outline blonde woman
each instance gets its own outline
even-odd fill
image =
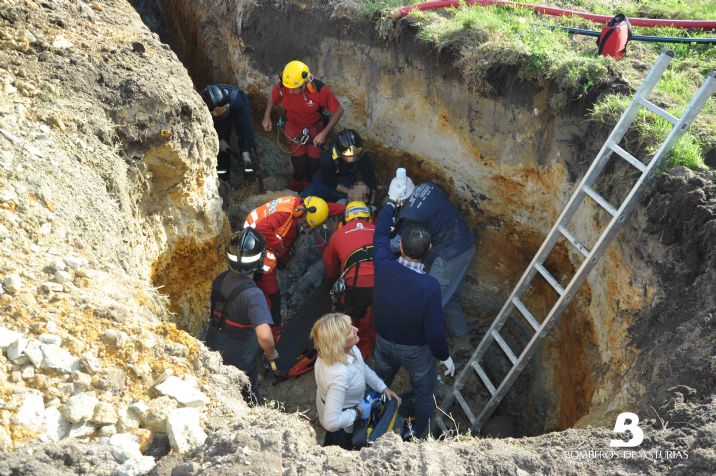
[[[368,418],[369,407],[360,405],[366,390],[366,384],[379,393],[384,393],[388,399],[396,398],[400,405],[400,399],[364,362],[356,345],[359,341],[356,327],[352,326],[350,316],[338,313],[323,315],[313,326],[311,336],[318,353],[318,357],[315,366],[315,377],[317,385],[316,401],[320,423],[326,430],[324,446],[338,445],[345,449],[353,449],[351,441],[354,422],[360,418]]]

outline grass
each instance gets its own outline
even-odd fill
[[[440,51],[447,50],[456,53],[467,85],[476,93],[486,95],[498,94],[507,77],[513,80],[538,82],[553,90],[549,106],[559,112],[577,101],[590,106],[588,116],[596,123],[609,127],[614,125],[663,47],[671,48],[676,56],[650,99],[674,115],[679,117],[709,71],[716,69],[716,45],[646,43],[633,41],[629,44],[627,57],[622,61],[596,56],[595,38],[567,34],[557,27],[562,26],[599,30],[602,26],[576,17],[553,17],[538,15],[529,10],[492,6],[463,6],[458,8],[410,13],[406,20],[417,29],[417,36]],[[541,4],[606,15],[622,12],[631,17],[694,19],[716,19],[716,0],[544,0],[520,0],[524,3]],[[668,165],[685,165],[692,168],[703,168],[706,152],[716,148],[716,103],[713,99],[708,102],[689,130],[673,150],[668,160]],[[670,131],[670,124],[652,114],[642,111],[626,139],[640,155],[651,155]],[[369,0],[365,6],[366,13],[378,16],[377,29],[386,38],[400,33],[400,22],[395,26],[387,13],[392,9],[412,2],[403,0]],[[632,28],[638,35],[693,37],[715,37],[716,33],[687,31],[674,28]]]

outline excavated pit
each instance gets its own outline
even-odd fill
[[[188,70],[197,89],[216,82],[239,84],[250,93],[255,119],[261,117],[267,92],[285,62],[299,57],[333,89],[347,110],[338,127],[354,127],[367,141],[384,188],[396,166],[405,166],[416,181],[430,179],[442,185],[460,208],[478,237],[477,253],[458,298],[470,317],[472,341],[477,344],[522,274],[608,133],[585,120],[586,104],[576,103],[569,110],[555,113],[550,109],[551,85],[516,81],[508,76],[493,76],[494,95],[486,97],[470,93],[453,53],[437,53],[419,41],[408,27],[395,41],[380,40],[371,21],[324,6],[240,5],[219,0],[207,0],[200,6],[188,1],[139,2],[142,10],[163,11],[163,33]],[[534,435],[588,424],[611,426],[617,413],[626,407],[644,404],[648,379],[625,381],[624,377],[636,363],[640,352],[631,342],[630,327],[647,311],[660,283],[638,246],[643,216],[628,223],[580,289],[558,323],[502,403],[483,432],[498,436]],[[313,375],[274,385],[264,380],[265,394],[281,402],[287,411],[302,410],[315,422]],[[208,282],[189,277],[179,286],[165,288],[184,327],[198,335],[206,312],[183,304],[188,294],[205,295]],[[273,135],[264,135],[257,120],[260,154],[268,189],[280,190],[285,182],[289,160],[276,149]],[[206,269],[215,269],[220,243],[184,254],[178,249],[155,264],[156,276],[168,277],[188,269],[198,253],[207,259]],[[546,266],[564,287],[582,261],[582,256],[562,240],[547,259]],[[575,234],[589,247],[608,221],[588,202],[570,225]],[[546,281],[537,278],[523,301],[540,321],[557,298]],[[255,187],[239,180],[223,191],[225,209],[232,225],[242,219],[236,204],[257,192]],[[600,184],[600,190],[615,203],[634,178],[609,165],[618,178]],[[502,332],[514,350],[520,352],[528,338],[525,321],[513,318]],[[495,365],[487,368],[494,382],[505,371],[506,357],[493,345]],[[464,389],[476,404],[481,385],[475,376]],[[467,428],[457,408],[452,408],[461,429]],[[154,279],[163,286],[172,279]],[[208,274],[198,269],[196,277]]]

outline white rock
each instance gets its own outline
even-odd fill
[[[116,434],[117,430],[115,425],[105,425],[107,426],[102,426],[98,431],[98,435],[101,437],[111,437],[111,436]]]
[[[128,460],[114,470],[113,475],[120,476],[135,476],[144,475],[150,472],[156,465],[154,458],[150,456],[142,456],[141,458]]]
[[[89,263],[87,259],[83,257],[71,256],[65,256],[63,259],[64,263],[70,268],[75,269],[85,266]]]
[[[58,336],[53,334],[45,333],[40,336],[40,339],[42,343],[49,344],[53,344],[59,346],[61,345],[62,341],[61,337]],[[56,323],[55,326],[56,328]]]
[[[62,409],[63,416],[71,423],[78,423],[89,419],[93,416],[94,410],[99,401],[93,393],[81,393],[69,397]]]
[[[63,417],[59,410],[53,407],[45,408],[44,421],[45,430],[44,439],[54,441],[58,441],[68,436],[70,429],[70,425]]]
[[[41,343],[35,339],[30,339],[26,347],[23,352],[28,357],[30,361],[35,367],[39,368],[43,361],[43,353],[41,349]]]
[[[75,370],[78,370],[80,366],[80,361],[66,350],[56,345],[50,344],[41,344],[41,347],[44,359],[42,364],[43,368],[49,368],[58,370],[64,373],[70,373]]]
[[[128,413],[132,413],[141,418],[149,409],[148,405],[142,401],[138,401],[131,404],[127,409]]]
[[[118,422],[118,418],[117,413],[113,405],[109,403],[103,402],[99,402],[96,406],[91,420],[94,424],[99,426],[112,425]]]
[[[148,409],[142,417],[141,419],[142,427],[146,428],[154,432],[166,433],[166,424],[169,413],[177,408],[177,401],[169,396],[164,396],[151,400],[148,404]],[[132,413],[128,413],[128,418]]]
[[[14,342],[8,346],[6,350],[8,359],[14,361],[18,359],[23,355],[24,351],[27,346],[29,341],[23,336],[21,336]]]
[[[67,266],[64,260],[58,258],[54,260],[53,261],[51,267],[56,271],[63,271],[67,270]]]
[[[12,275],[5,276],[2,283],[4,290],[10,294],[15,294],[19,292],[22,288],[23,282],[18,274],[10,274]]]
[[[92,436],[95,432],[94,426],[88,423],[79,423],[71,426],[68,435],[71,438],[86,438]]]
[[[13,448],[13,442],[8,430],[6,430],[4,426],[0,426],[0,450],[11,451]]]
[[[56,282],[60,284],[64,284],[68,283],[72,281],[72,276],[70,272],[61,270],[59,270],[55,272],[54,276],[55,282]]]
[[[85,369],[86,370],[91,373],[98,373],[101,369],[101,365],[99,360],[94,355],[92,352],[89,351],[82,354],[82,364]]]
[[[128,412],[126,408],[121,408],[118,413],[118,421],[117,426],[118,430],[124,432],[139,428],[141,419],[137,416],[133,414]],[[162,431],[166,431],[163,428]]]
[[[13,418],[13,423],[23,426],[39,430],[44,428],[44,419],[45,409],[42,394],[36,391],[31,391],[24,394],[24,400],[17,413]]]
[[[171,376],[162,383],[154,387],[156,390],[163,395],[172,397],[184,406],[193,407],[200,407],[205,405],[210,399],[205,395],[192,384],[194,382],[187,382],[175,376]]]
[[[46,292],[63,292],[64,288],[61,284],[50,281],[44,281],[40,286],[40,288]]]
[[[129,433],[119,433],[110,437],[109,444],[112,454],[117,462],[122,463],[128,460],[141,458],[142,456],[138,439],[136,435]]]
[[[7,189],[0,190],[0,202],[6,203],[9,202],[17,202],[18,200],[18,196],[14,189],[10,188],[5,188]]]
[[[172,411],[167,420],[167,434],[169,438],[172,449],[180,454],[184,454],[204,443],[207,437],[200,425],[200,412],[195,408],[180,408]]]
[[[52,44],[52,47],[58,49],[67,49],[72,48],[73,45],[74,44],[62,35],[58,35],[54,40]]]
[[[74,389],[75,393],[79,393],[83,392],[87,390],[91,387],[91,376],[78,370],[72,372],[72,380],[74,385]]]
[[[27,365],[22,369],[21,374],[23,380],[28,380],[34,378],[35,374],[33,365]]]
[[[44,236],[49,235],[52,231],[52,224],[48,222],[40,226],[41,227],[37,230],[39,234]]]
[[[47,329],[49,333],[53,333],[57,331],[58,327],[56,322],[51,320],[48,320],[46,326]],[[60,343],[56,345],[61,345],[61,343]]]
[[[18,332],[10,330],[4,327],[0,326],[0,352],[5,351],[7,347],[20,338],[22,334]]]

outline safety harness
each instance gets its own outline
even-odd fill
[[[281,133],[290,144],[306,145],[310,139],[310,133],[309,128],[304,128],[301,133],[292,137],[287,134],[285,130],[287,119],[285,113],[281,115],[276,124],[277,128],[277,135],[276,140],[279,147],[285,154],[290,152],[283,147],[280,138]],[[311,77],[305,84],[302,93],[305,101],[307,101],[305,90],[312,94],[319,93],[325,85],[322,81]],[[329,123],[332,113],[321,107],[317,110],[321,115],[324,127]],[[284,97],[283,91],[279,87],[278,94],[280,98]],[[279,86],[281,80],[279,77]]]
[[[244,317],[243,322],[239,322],[227,319],[226,314],[236,297],[244,291],[257,286],[253,280],[248,279],[238,284],[225,299],[224,294],[221,292],[225,281],[230,272],[226,272],[219,285],[219,292],[216,300],[216,304],[211,313],[210,319],[212,327],[225,331],[224,324],[239,329],[245,329],[253,327],[248,318]]]
[[[347,287],[354,287],[357,281],[359,268],[361,263],[373,260],[374,249],[373,245],[365,245],[353,251],[346,259],[344,270],[332,286],[330,294],[335,305],[338,300],[340,295],[347,291]],[[353,285],[347,285],[346,279],[347,273],[352,269],[354,269]]]

